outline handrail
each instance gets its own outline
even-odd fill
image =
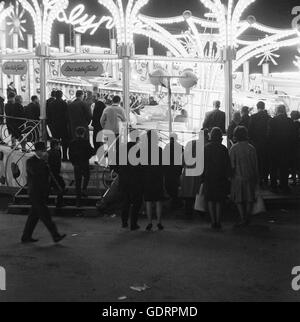
[[[8,162],[11,157],[19,148],[20,147],[22,147],[22,144],[27,142],[27,138],[39,128],[41,124],[41,121],[36,121],[37,123],[30,131],[23,136],[22,140],[21,140],[17,143],[15,147],[13,147],[6,160],[5,169],[5,180],[8,185],[8,174],[7,176],[8,170]],[[23,159],[27,152],[26,150],[25,153],[24,151],[16,164],[17,164]],[[19,186],[23,188],[20,184],[16,178],[15,179],[15,180]]]
[[[14,117],[5,115],[0,115],[0,118],[7,119],[19,120],[21,121],[32,122],[37,123],[35,122],[40,122],[40,120],[36,120],[25,118]]]

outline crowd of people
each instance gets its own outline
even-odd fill
[[[138,218],[144,201],[148,220],[146,231],[153,230],[153,210],[155,209],[157,220],[157,229],[163,230],[163,203],[168,197],[171,201],[171,208],[176,209],[184,207],[186,215],[190,216],[194,212],[198,196],[202,197],[210,215],[213,229],[220,230],[223,207],[228,197],[236,204],[241,219],[236,226],[244,226],[249,224],[253,207],[261,188],[269,188],[275,193],[290,193],[289,178],[291,174],[295,185],[298,180],[300,148],[300,113],[294,110],[289,118],[285,106],[281,105],[276,108],[276,115],[272,118],[268,113],[264,102],[258,102],[256,113],[250,115],[250,109],[245,107],[235,112],[227,131],[226,128],[226,115],[221,110],[221,102],[215,101],[213,110],[207,114],[202,127],[205,133],[204,174],[195,177],[186,175],[188,169],[194,166],[184,164],[178,165],[174,158],[174,151],[181,151],[182,158],[186,149],[194,150],[198,140],[190,142],[185,148],[179,144],[176,134],[172,135],[167,145],[162,149],[159,136],[154,129],[137,138],[128,141],[127,151],[144,140],[140,137],[146,137],[148,144],[148,165],[137,164],[117,165],[113,168],[118,173],[119,189],[122,194],[122,228],[129,228],[129,218],[132,231],[139,229]],[[62,160],[73,163],[77,200],[76,206],[81,207],[82,199],[88,196],[88,188],[90,176],[90,160],[103,144],[99,138],[99,133],[103,130],[108,130],[116,136],[117,146],[121,124],[127,121],[125,111],[119,96],[105,98],[99,94],[97,96],[87,95],[81,90],[77,90],[75,100],[68,103],[63,98],[63,94],[60,90],[52,92],[47,104],[47,124],[51,141],[51,149],[46,153],[47,147],[39,142],[35,144],[36,154],[27,165],[28,176],[32,190],[33,211],[25,230],[23,240],[30,243],[37,218],[41,218],[57,241],[61,238],[45,210],[46,187],[41,195],[35,196],[35,185],[39,185],[40,176],[33,173],[32,167],[40,168],[41,176],[51,175],[50,187],[58,190],[58,206],[63,206],[63,196],[66,188],[60,172]],[[22,98],[11,90],[8,94],[8,102],[4,106],[5,115],[9,117],[6,122],[9,132],[14,140],[20,140],[20,129],[24,119],[39,120],[40,114],[39,99],[34,95],[29,105],[24,108]],[[157,146],[159,153],[159,164],[151,165],[152,151],[149,147]],[[171,163],[165,166],[161,161],[167,155]],[[93,128],[93,147],[90,141],[90,124]],[[229,147],[224,144],[224,134],[228,135]],[[44,160],[46,165],[42,164],[38,160]],[[158,104],[152,99],[152,105]]]

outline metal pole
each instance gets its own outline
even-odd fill
[[[229,22],[229,18],[227,15],[226,35],[225,58],[225,64],[224,68],[225,72],[225,100],[226,122],[226,128],[227,130],[232,119],[232,112],[233,108],[232,105],[233,101],[232,97],[233,85],[232,71],[233,71],[232,65],[233,55],[233,50],[232,45],[229,41],[229,25],[228,27]]]
[[[40,60],[40,86],[41,84],[40,91],[40,108],[41,114],[40,112],[41,128],[41,137],[42,141],[47,142],[47,136],[46,121],[47,117],[46,110],[47,88],[47,67],[46,69],[47,64],[47,60],[45,57],[41,57]]]
[[[128,129],[128,125],[130,122],[130,59],[132,50],[130,45],[124,45],[119,48],[121,52],[123,72],[122,71],[123,85],[123,102],[127,120],[127,131]]]
[[[226,59],[224,69],[225,67],[225,101],[226,121],[226,128],[228,128],[232,118],[232,113],[233,109],[232,104],[233,104],[232,93],[233,87],[232,70],[232,50],[230,46],[227,46],[226,51]]]
[[[169,115],[169,131],[170,137],[173,131],[173,127],[172,112],[172,97],[171,82],[171,78],[169,77],[167,78],[168,84],[168,99]]]

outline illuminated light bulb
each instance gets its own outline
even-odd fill
[[[184,70],[181,76],[182,78],[179,79],[179,81],[182,87],[186,89],[186,94],[189,95],[190,95],[190,89],[197,85],[198,81],[198,79],[196,75],[194,74],[192,70]]]
[[[186,20],[190,19],[191,17],[192,19],[192,12],[189,10],[187,10],[183,12],[183,18]]]
[[[150,75],[149,76],[150,81],[153,86],[155,86],[157,93],[159,86],[163,85],[161,86],[167,87],[167,79],[166,81],[167,74],[165,70],[161,69],[157,69]]]

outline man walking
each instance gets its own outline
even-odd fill
[[[49,168],[47,164],[47,152],[45,143],[41,142],[35,143],[35,155],[28,160],[26,165],[28,185],[28,192],[32,207],[31,212],[28,218],[23,234],[22,243],[34,243],[39,241],[32,237],[34,231],[40,219],[47,228],[51,235],[55,243],[62,241],[67,235],[60,235],[54,222],[53,222],[47,206],[47,200],[49,195],[50,175]]]

